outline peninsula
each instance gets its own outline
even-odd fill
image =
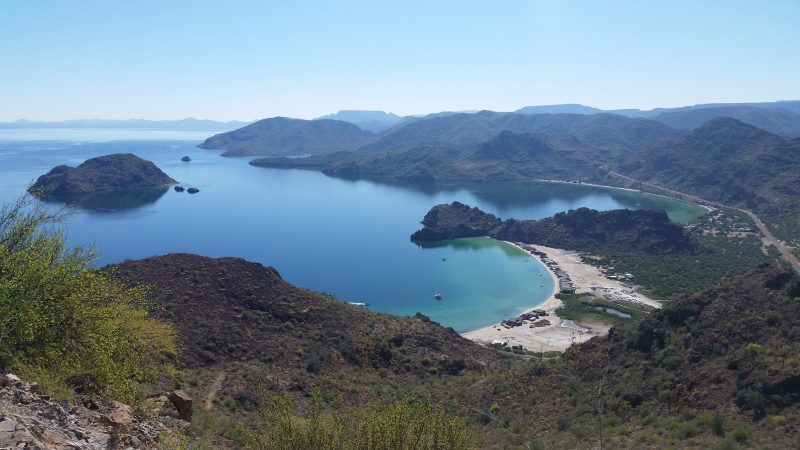
[[[501,240],[539,244],[552,247],[578,251],[598,251],[607,250],[637,254],[669,254],[698,252],[702,249],[695,243],[682,227],[670,222],[665,212],[648,210],[616,210],[601,212],[587,208],[573,210],[540,220],[520,220],[510,219],[503,221],[493,215],[457,202],[435,206],[427,213],[422,222],[425,227],[412,234],[411,239],[416,241],[437,240],[482,236],[488,236]]]

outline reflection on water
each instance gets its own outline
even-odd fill
[[[543,181],[507,181],[476,183],[462,182],[412,182],[375,176],[355,177],[335,176],[325,175],[350,184],[370,182],[423,194],[431,199],[446,194],[457,196],[462,193],[466,193],[482,202],[492,204],[491,212],[503,219],[539,219],[582,206],[588,203],[592,209],[603,210],[619,208],[665,210],[672,221],[679,223],[685,223],[704,215],[706,211],[701,207],[680,202],[673,199],[626,189],[594,186],[590,184]],[[545,212],[544,214],[531,215],[532,211]]]
[[[50,203],[57,201],[73,206],[77,206],[95,212],[105,212],[110,213],[137,208],[154,203],[158,200],[169,190],[169,186],[163,187],[119,190],[113,191],[97,192],[76,196],[61,196],[47,201]]]
[[[631,314],[618,310],[614,308],[601,306],[593,306],[594,309],[602,311],[609,314],[617,316],[623,318],[628,319],[633,318]]]
[[[458,239],[435,241],[412,241],[414,244],[423,249],[427,249],[448,248],[457,251],[480,251],[485,249],[499,247],[507,256],[517,258],[530,258],[530,256],[515,247],[490,238],[463,238]]]

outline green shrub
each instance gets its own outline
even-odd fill
[[[565,416],[559,416],[556,420],[556,427],[558,431],[565,431],[569,429],[570,423],[569,419]]]
[[[294,399],[289,395],[272,398],[267,407],[261,411],[260,420],[256,427],[244,432],[243,442],[245,448],[262,450],[273,449],[373,449],[377,450],[430,448],[435,449],[457,449],[474,448],[474,444],[463,419],[452,416],[430,406],[402,401],[387,405],[348,410],[339,410],[334,414],[324,414],[319,396],[315,396],[305,416],[294,415]]]
[[[715,414],[711,419],[709,424],[714,434],[721,437],[724,433],[724,416],[720,414]]]
[[[743,442],[747,440],[751,436],[751,432],[750,428],[743,424],[739,424],[733,428],[731,435],[735,440],[739,442]]]
[[[737,442],[730,438],[726,438],[722,440],[713,448],[716,450],[735,450],[739,448],[737,444]]]
[[[27,195],[0,210],[0,368],[19,372],[24,377],[42,382],[43,387],[64,395],[72,388],[83,391],[101,393],[110,397],[130,401],[136,395],[138,383],[150,379],[167,368],[166,362],[177,352],[173,327],[151,318],[146,308],[149,304],[146,290],[127,288],[110,276],[91,267],[94,257],[93,251],[66,248],[63,232],[58,228],[65,215],[50,212],[36,200]]]

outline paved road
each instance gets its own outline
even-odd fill
[[[753,221],[762,234],[764,242],[774,246],[797,273],[800,274],[800,263],[789,248],[776,238],[775,238],[761,219],[751,211],[745,209],[722,204],[717,202],[713,202],[693,195],[670,189],[650,183],[635,179],[630,177],[610,170],[604,167],[600,167],[610,174],[617,177],[675,195],[677,197],[686,199],[701,204],[713,206],[720,208],[726,208],[739,211],[749,216]]]

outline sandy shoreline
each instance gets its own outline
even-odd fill
[[[495,341],[504,341],[510,346],[522,345],[526,349],[532,351],[563,351],[573,344],[582,342],[596,336],[606,335],[611,326],[593,321],[586,321],[576,325],[569,321],[564,321],[555,315],[555,310],[562,306],[562,302],[555,297],[559,284],[558,278],[553,270],[545,265],[541,257],[526,251],[513,242],[505,242],[534,257],[547,268],[554,282],[554,290],[545,302],[527,309],[523,312],[529,312],[535,309],[545,310],[548,314],[545,318],[551,323],[547,326],[530,328],[530,322],[518,327],[506,328],[499,323],[461,334],[466,338],[480,343],[491,343]],[[629,286],[620,281],[607,278],[597,267],[583,263],[578,253],[539,245],[532,245],[538,250],[547,254],[548,258],[557,264],[560,269],[568,274],[575,288],[577,293],[589,293],[608,300],[623,303],[637,303],[660,309],[661,304],[636,292]]]

